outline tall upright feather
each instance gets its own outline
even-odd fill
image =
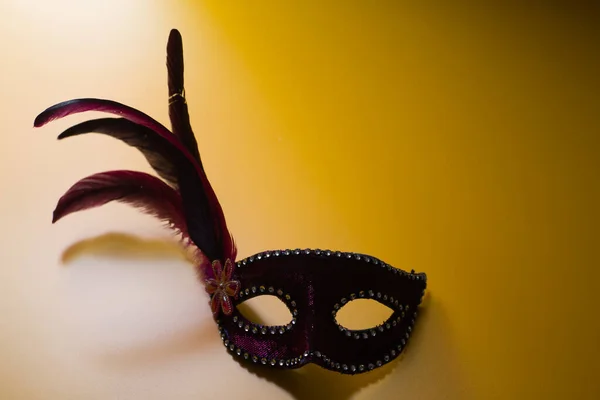
[[[187,102],[185,98],[184,75],[183,44],[181,35],[178,30],[173,29],[170,33],[167,46],[168,93],[169,95],[169,115],[173,132],[203,168],[196,139],[190,124]]]

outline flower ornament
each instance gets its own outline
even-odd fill
[[[235,298],[240,290],[241,284],[239,280],[232,280],[233,268],[233,264],[231,260],[227,259],[223,267],[220,260],[216,260],[212,262],[212,267],[214,278],[209,278],[205,280],[206,288],[207,292],[212,296],[210,302],[212,311],[215,316],[219,314],[219,307],[225,315],[231,315],[233,308],[233,304],[231,298]]]

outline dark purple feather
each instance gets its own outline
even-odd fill
[[[60,198],[53,214],[53,223],[72,213],[98,207],[113,201],[121,202],[132,206],[167,223],[172,229],[186,237],[188,233],[184,216],[181,211],[181,198],[175,190],[157,178],[145,173],[133,171],[120,170],[95,174],[82,179],[74,185]]]
[[[190,124],[187,102],[185,98],[184,77],[183,45],[181,35],[177,30],[173,29],[170,33],[167,46],[168,94],[169,92],[169,115],[173,132],[202,167],[201,160],[196,139]]]
[[[89,120],[70,127],[59,135],[58,138],[62,139],[87,133],[98,133],[107,135],[120,140],[131,146],[136,148],[141,151],[151,166],[157,173],[161,177],[174,187],[178,187],[177,176],[177,167],[174,159],[181,158],[181,153],[176,154],[177,150],[167,141],[161,136],[151,129],[128,120],[124,118],[103,118],[101,119]]]

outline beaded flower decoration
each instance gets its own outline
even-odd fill
[[[237,248],[227,227],[223,211],[207,178],[190,123],[184,88],[183,40],[178,30],[172,30],[167,44],[168,102],[171,130],[137,109],[109,100],[93,98],[83,98],[66,101],[50,107],[37,116],[33,126],[40,127],[54,120],[87,111],[98,111],[112,114],[118,117],[93,119],[71,126],[57,137],[62,139],[87,133],[99,133],[115,138],[140,151],[159,177],[136,171],[121,170],[98,173],[82,179],[72,186],[59,200],[53,214],[53,223],[72,213],[100,206],[113,201],[126,203],[165,222],[181,237],[182,245],[193,249],[196,268],[210,298],[210,306],[225,348],[242,361],[279,368],[297,368],[310,363],[345,374],[356,374],[375,369],[398,357],[409,340],[426,287],[427,274],[402,271],[374,257],[362,254],[317,249],[265,251],[236,262]],[[394,311],[387,320],[369,329],[351,330],[338,323],[336,317],[339,310],[351,301],[362,298],[376,300]],[[241,314],[237,306],[246,300],[262,295],[276,296],[287,306],[292,316],[289,324],[270,326],[254,323]]]

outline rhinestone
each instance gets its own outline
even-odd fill
[[[273,334],[277,333],[276,332],[276,328],[272,327],[270,329],[270,333]]]
[[[300,253],[300,251],[301,250],[298,249],[294,250],[294,254],[297,255],[301,254]]]
[[[365,296],[365,292],[363,291],[359,291],[358,295],[360,298],[364,298]]]
[[[347,337],[348,337],[352,336],[352,333],[350,331],[346,331],[346,333],[345,333]]]
[[[392,296],[390,298],[389,296],[389,300],[392,304],[394,301],[394,299]]]
[[[269,287],[268,290],[269,293],[274,293],[275,291],[273,287]]]
[[[291,323],[286,325],[286,330],[288,330],[288,331],[292,329],[292,325]]]
[[[229,346],[229,340],[225,340],[224,342],[224,346],[227,347]]]
[[[257,361],[258,363],[258,357],[255,355],[252,356],[252,361],[256,363]]]
[[[296,302],[295,301],[291,301],[290,305],[293,307],[296,307]]]
[[[402,351],[402,346],[401,345],[397,345],[397,349],[399,353],[400,352]]]
[[[244,293],[247,295],[249,295],[250,292],[249,289],[245,289]]]
[[[356,333],[355,335],[354,333],[354,338],[356,339],[360,339],[360,335]]]
[[[280,327],[279,330],[279,334],[281,334],[285,333],[285,329],[284,327]]]
[[[261,285],[259,288],[259,291],[262,293],[264,293],[266,289],[265,287]]]
[[[378,326],[378,330],[381,332],[385,331],[384,330],[384,329],[383,325],[379,325],[381,326]]]
[[[381,367],[383,363],[381,362],[383,361],[377,360],[376,363],[377,367]]]
[[[253,334],[257,334],[258,332],[258,331],[257,327],[252,327],[252,332]]]
[[[244,359],[248,360],[249,356],[249,355],[247,352],[243,354]]]
[[[291,322],[292,325],[295,325],[297,321],[296,320],[294,317]]]
[[[240,320],[238,323],[238,327],[241,328],[242,328],[244,324],[243,321]]]
[[[381,299],[382,295],[380,292],[377,292],[376,297],[377,295],[377,298]]]
[[[319,249],[315,250],[315,254],[318,255],[322,254],[321,253],[321,250],[317,250]]]
[[[342,255],[343,254],[339,251],[336,251],[335,254],[337,257],[341,257]]]
[[[339,310],[340,306],[337,302],[334,306],[334,310]]]
[[[401,341],[402,345],[404,346],[406,344],[406,340],[403,338]]]
[[[286,256],[290,255],[290,251],[291,250],[287,249],[283,251],[283,254]]]
[[[342,304],[346,304],[347,303],[347,299],[346,298],[342,298],[341,301]]]
[[[237,315],[233,317],[233,322],[237,322],[238,320],[238,316]]]
[[[369,336],[368,333],[364,332],[363,331],[362,336],[364,339],[368,339]]]
[[[298,315],[298,313],[297,309],[294,309],[292,312],[292,313],[294,317]]]
[[[327,250],[325,253],[327,257],[328,255],[328,257],[332,255],[330,254],[332,254],[330,250]]]
[[[375,258],[373,258],[372,261],[374,265],[378,265],[379,264],[379,260]]]
[[[242,262],[242,265],[245,265],[243,266],[247,265],[247,261],[245,258]]]
[[[374,292],[372,290],[368,290],[368,292],[367,292],[369,296],[369,297],[373,297],[374,296]]]
[[[317,358],[321,358],[321,353],[318,351],[317,351],[314,353]]]
[[[390,358],[387,354],[385,355],[384,356],[384,361],[387,362],[391,359]]]
[[[290,301],[291,300],[291,296],[288,294],[287,294],[284,296],[287,301]]]
[[[373,329],[371,329],[370,332],[373,337],[376,336],[376,331]]]
[[[244,295],[244,292],[242,291],[240,291],[239,296],[241,299]]]
[[[358,254],[356,254],[355,257],[356,260],[360,261],[361,260],[361,256]]]
[[[240,356],[242,352],[240,348],[239,348],[237,350],[236,348],[236,353],[239,357]]]
[[[277,292],[278,295],[281,296],[283,295],[283,291],[280,289],[278,289]]]
[[[343,371],[347,371],[348,370],[348,366],[346,364],[342,364],[342,367]]]
[[[383,298],[384,301],[387,301],[388,300],[388,296],[386,295],[384,295]]]
[[[235,345],[233,344],[231,344],[229,348],[232,352],[235,348]]]
[[[279,256],[280,255],[280,251],[278,250],[277,250],[273,253],[275,256]]]
[[[400,308],[398,309],[402,311],[404,308],[402,304],[401,304],[398,306]]]
[[[351,365],[350,368],[351,372],[356,372],[356,367],[355,365]]]
[[[303,355],[303,357],[308,357],[310,353],[307,351],[305,351]]]
[[[350,253],[345,253],[345,255],[347,259],[351,259],[352,258],[352,254]]]
[[[368,364],[368,369],[371,370],[372,370],[376,367],[371,363]]]
[[[412,332],[412,327],[410,326],[407,328],[409,332]]]
[[[221,335],[221,339],[224,340],[226,336],[223,332]]]
[[[392,326],[395,327],[396,327],[397,323],[397,321],[395,320],[392,321]]]
[[[361,364],[358,368],[360,372],[363,372],[365,370],[365,366]]]
[[[271,255],[271,253],[270,252],[266,252],[265,257],[265,258],[269,258]]]
[[[356,299],[356,295],[355,293],[351,293],[349,297],[350,297],[351,301],[352,300]]]
[[[385,323],[385,325],[386,329],[390,329],[391,327],[389,323]]]
[[[311,253],[310,249],[305,249],[304,252],[304,254],[309,255]]]
[[[271,359],[270,364],[272,365],[270,366],[275,366],[277,362],[275,359]]]
[[[262,327],[261,330],[261,334],[266,334],[267,332],[267,331],[266,327]]]
[[[260,254],[259,253],[256,257],[257,260],[261,260],[262,259],[262,255]]]
[[[393,348],[390,352],[391,356],[394,357],[395,357],[397,353],[396,352]]]
[[[339,370],[341,367],[340,363],[335,363],[335,368]]]
[[[285,362],[284,360],[280,360],[279,362],[279,366],[282,367],[284,366]]]
[[[245,325],[244,327],[244,331],[247,332],[248,332],[250,328],[249,325]]]
[[[285,363],[285,364],[288,368],[290,365],[290,360],[286,360]]]
[[[257,289],[254,285],[251,289],[252,293],[256,293],[257,291]]]
[[[399,303],[397,299],[394,301],[394,305],[398,307],[399,305]]]
[[[266,365],[267,361],[267,359],[265,358],[261,358],[261,364]]]

